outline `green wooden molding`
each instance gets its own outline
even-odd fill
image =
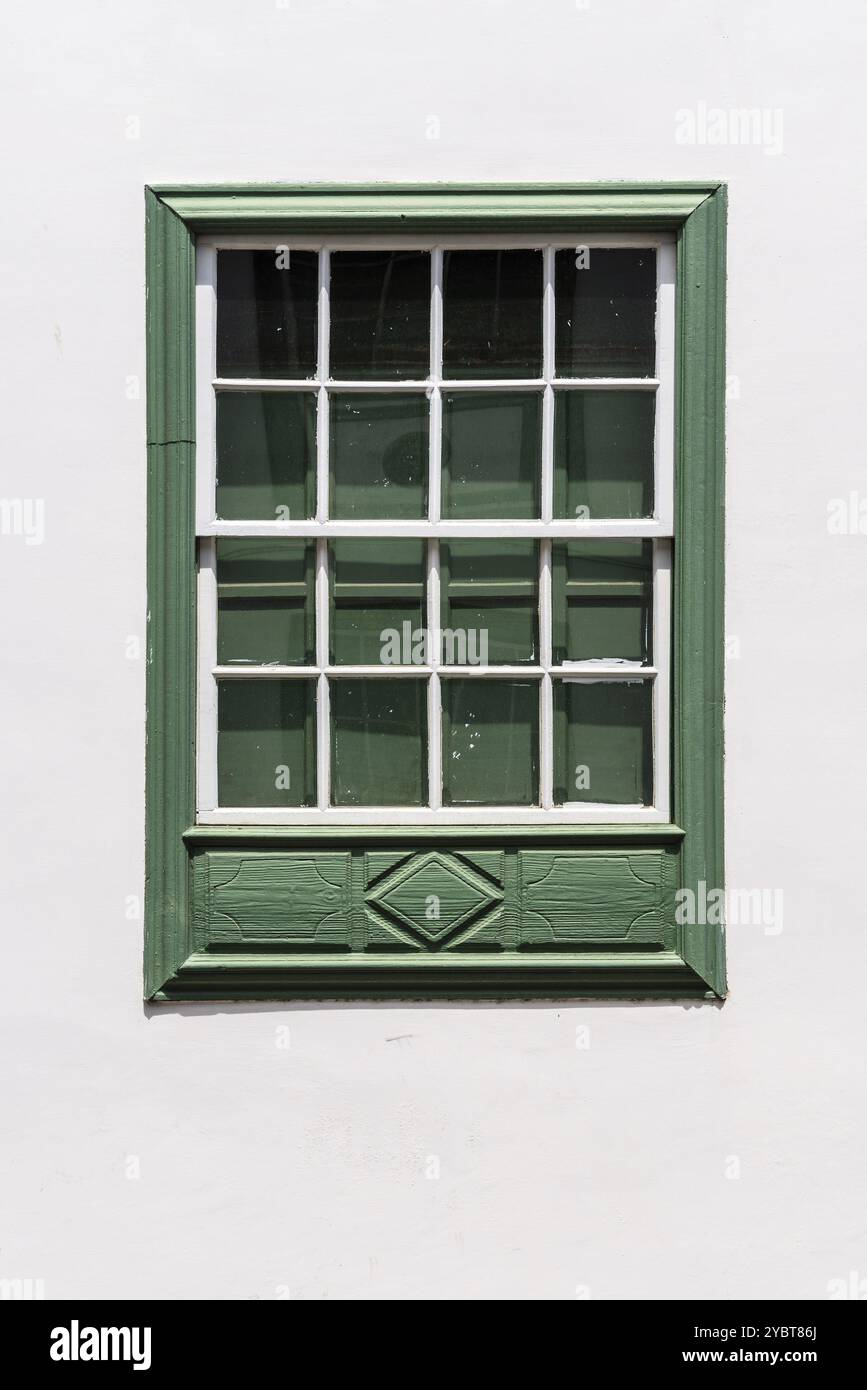
[[[484,843],[536,843],[575,844],[613,842],[623,844],[645,843],[656,844],[683,840],[685,831],[678,825],[661,823],[638,825],[579,824],[443,826],[436,829],[437,841]],[[345,841],[422,842],[431,839],[431,828],[425,825],[359,826],[206,826],[190,826],[184,833],[185,842],[195,846],[261,843],[283,844],[306,843],[319,844]]]
[[[225,187],[156,186],[154,193],[194,230],[207,232],[276,227],[321,231],[360,226],[365,230],[419,230],[446,225],[471,229],[481,222],[491,226],[564,228],[579,219],[586,226],[640,225],[647,229],[678,228],[720,185],[713,183],[643,185],[628,183],[558,185],[383,185],[344,187],[325,184],[290,187],[262,185]]]
[[[717,183],[643,184],[586,185],[158,187],[146,190],[148,397],[148,604],[145,996],[149,1001],[314,998],[714,998],[725,993],[723,934],[716,926],[674,924],[674,885],[723,887],[723,556],[725,188]],[[361,231],[525,229],[676,229],[678,238],[678,507],[674,573],[673,822],[669,825],[293,827],[195,826],[194,262],[197,233],[285,228],[287,233],[340,231],[357,226]],[[442,883],[453,896],[454,924],[426,932],[417,916],[425,888]],[[596,895],[612,900],[590,933],[561,949],[573,888],[586,914]],[[283,887],[296,872],[312,893],[300,914],[285,906],[286,931],[279,926]],[[536,924],[521,937],[520,912],[529,905]]]
[[[723,840],[724,547],[725,275],[726,189],[722,189],[701,205],[680,230],[678,254],[678,437],[676,487],[676,579],[674,587],[674,708],[673,769],[676,816],[687,831],[682,851],[681,884],[695,892],[703,880],[709,890],[724,887]],[[683,926],[681,948],[684,958],[719,996],[726,990],[723,928],[699,924]]]
[[[605,998],[642,999],[713,997],[676,951],[661,951],[654,954],[597,952],[529,961],[512,957],[496,961],[469,956],[458,963],[437,955],[408,962],[406,957],[382,957],[375,965],[363,959],[337,963],[320,956],[299,956],[244,954],[216,960],[205,952],[190,954],[177,973],[150,997],[155,1003],[178,1000],[381,999],[423,1000],[432,998],[484,1000]]]
[[[146,826],[146,992],[149,997],[180,965],[187,955],[190,895],[189,859],[181,836],[194,817],[195,676],[194,433],[194,248],[189,229],[151,194],[147,197],[148,478],[147,482],[148,546]]]

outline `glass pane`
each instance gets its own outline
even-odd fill
[[[316,376],[316,331],[318,292],[318,253],[311,251],[283,252],[276,250],[226,250],[217,253],[217,374],[221,377],[278,378],[292,379]]]
[[[654,332],[656,285],[656,257],[654,249],[588,249],[577,255],[574,249],[556,252],[555,286],[556,370],[557,376],[592,377],[638,377],[654,375]]]
[[[542,370],[542,255],[534,250],[476,250],[470,251],[445,251],[443,259],[443,376],[457,379],[477,378],[539,377]]]
[[[553,651],[555,664],[570,661],[628,661],[648,663],[651,658],[652,542],[639,540],[560,542],[553,547]]]
[[[555,800],[560,804],[567,802],[591,802],[629,805],[652,804],[652,739],[651,726],[652,692],[650,681],[616,682],[611,681],[583,682],[554,680],[554,768]]]
[[[278,541],[223,537],[217,543],[218,620],[218,663],[222,665],[237,663],[270,664],[313,664],[315,648],[314,607],[314,547],[310,542],[290,540]]]
[[[542,395],[538,392],[509,393],[463,391],[443,394],[443,516],[449,518],[536,518],[539,513],[539,493]]]
[[[420,679],[339,679],[329,681],[332,725],[332,803],[341,806],[419,806],[427,803],[427,682]]]
[[[315,682],[311,680],[262,679],[220,681],[218,685],[218,766],[219,804],[226,807],[284,807],[314,805],[316,800],[315,711]]]
[[[331,471],[331,516],[337,519],[420,519],[426,515],[427,499],[429,408],[427,397],[419,394],[384,395],[363,392],[342,394],[331,397],[330,467]]]
[[[331,659],[333,663],[405,665],[424,664],[426,639],[425,599],[425,546],[422,540],[391,539],[385,543],[381,540],[338,540],[330,546],[330,567],[332,602],[331,627]]]
[[[216,395],[217,459],[216,515],[223,520],[295,520],[312,518],[315,508],[316,398],[314,392],[218,392]]]
[[[467,680],[446,678],[442,680],[443,706],[443,800],[445,805],[534,805],[538,803],[538,733],[539,727],[538,682],[506,682],[483,677]]]
[[[555,451],[555,516],[572,518],[647,517],[653,514],[654,496],[653,472],[655,397],[652,391],[588,390],[578,389],[555,391],[554,443]]]
[[[539,556],[537,543],[533,541],[485,541],[469,540],[440,543],[440,572],[442,607],[442,662],[446,665],[516,663],[535,661],[538,649],[538,588]]]
[[[355,380],[406,378],[420,380],[428,378],[430,363],[430,317],[431,277],[429,253],[420,251],[332,252],[330,287],[331,328],[329,362],[332,379]]]

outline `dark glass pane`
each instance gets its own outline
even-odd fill
[[[473,378],[539,377],[542,369],[542,256],[538,250],[468,250],[443,253],[443,376],[458,379]]]
[[[655,397],[651,391],[587,390],[580,389],[555,391],[555,515],[568,518],[647,517],[653,514],[654,496],[653,468]]]
[[[427,712],[426,708],[427,682],[420,679],[331,679],[330,684],[332,731],[332,802],[339,806],[419,806],[427,803]]]
[[[330,287],[331,328],[329,362],[332,379],[355,380],[406,378],[419,380],[428,378],[430,363],[430,255],[421,251],[332,252]]]
[[[425,546],[422,540],[391,539],[387,541],[343,539],[332,543],[330,567],[332,599],[331,630],[331,662],[367,665],[424,664],[426,619],[424,608],[425,586]]]
[[[463,391],[443,394],[443,516],[449,518],[536,518],[539,513],[539,488],[541,445],[541,392],[519,392],[513,393]]]
[[[309,378],[316,374],[316,333],[318,290],[318,253],[309,251],[280,252],[276,250],[224,250],[217,253],[217,375],[223,377],[276,378]]]
[[[440,543],[440,572],[442,607],[442,662],[446,665],[534,662],[538,648],[538,547],[537,542],[520,540],[510,541],[461,540]]]
[[[656,292],[656,258],[654,249],[591,249],[578,257],[573,249],[557,251],[555,277],[556,375],[574,377],[641,377],[654,375],[655,354],[654,331]],[[589,257],[589,265],[577,266]]]
[[[616,682],[610,681],[584,682],[554,680],[554,768],[555,798],[557,802],[591,802],[629,805],[650,804],[652,799],[652,734],[651,725],[652,693],[650,681]]]
[[[553,649],[555,662],[595,660],[649,662],[651,653],[652,542],[639,540],[560,542],[553,547]]]
[[[538,804],[538,741],[539,725],[538,682],[507,682],[482,677],[468,680],[445,678],[441,684],[443,696],[443,800],[446,805],[533,805]]]
[[[217,450],[216,515],[229,520],[298,520],[313,517],[315,507],[316,398],[314,392],[218,392],[216,395]]]
[[[378,394],[365,392],[340,394],[331,397],[330,461],[331,477],[331,516],[337,519],[417,519],[425,517],[427,502],[429,407],[426,396],[418,394]]]
[[[218,664],[313,664],[315,647],[314,588],[314,544],[300,540],[265,540],[242,538],[220,538],[217,543],[218,616]]]
[[[315,682],[311,680],[221,680],[218,693],[218,770],[220,806],[231,807],[258,806],[269,807],[314,805],[316,800],[315,715]]]

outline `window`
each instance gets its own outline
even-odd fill
[[[673,467],[675,250],[673,234],[610,234],[575,240],[524,235],[419,239],[203,238],[197,245],[200,823],[387,823],[395,815],[420,823],[666,822],[669,813],[670,597]]]
[[[719,682],[721,529],[721,316],[723,189],[636,191],[622,185],[599,191],[160,190],[149,194],[150,485],[152,670],[149,697],[149,995],[154,998],[369,992],[719,992],[723,976],[717,929],[674,920],[675,888],[721,872]]]

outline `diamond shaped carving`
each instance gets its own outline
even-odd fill
[[[414,859],[379,885],[369,896],[369,901],[385,914],[433,942],[439,942],[502,900],[502,895],[495,888],[448,856],[432,851]]]

